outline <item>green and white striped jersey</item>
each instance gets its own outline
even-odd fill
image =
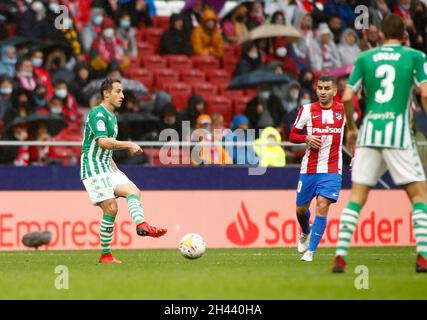
[[[114,170],[111,164],[113,151],[101,148],[97,143],[97,140],[102,137],[116,138],[118,131],[117,119],[115,115],[106,109],[103,105],[99,105],[91,110],[87,118],[85,128],[81,159],[81,168],[80,172],[81,180],[100,174],[113,172]]]
[[[412,101],[412,92],[413,84],[419,85],[427,80],[427,68],[426,55],[420,51],[395,44],[397,45],[384,45],[362,53],[357,59],[353,70],[347,84],[356,92],[363,86],[366,96],[366,106],[365,113],[358,137],[357,146],[362,147],[366,146],[376,147],[406,149],[412,144],[413,134],[411,127],[412,114],[410,108]]]

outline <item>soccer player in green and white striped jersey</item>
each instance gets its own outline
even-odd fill
[[[394,13],[383,19],[382,28],[385,40],[384,45],[362,53],[357,59],[342,99],[347,117],[347,146],[355,152],[352,173],[352,188],[349,202],[341,215],[337,248],[332,272],[344,272],[349,247],[359,214],[367,199],[370,188],[375,186],[382,175],[388,169],[395,183],[403,186],[412,204],[412,221],[417,244],[416,272],[427,272],[427,186],[424,170],[417,151],[411,125],[411,116],[412,91],[414,82],[421,90],[423,108],[427,111],[427,62],[425,53],[400,45],[404,38],[405,27],[401,18]],[[366,98],[366,109],[359,133],[353,119],[353,96],[363,87]]]
[[[100,91],[102,98],[102,103],[90,111],[86,121],[82,151],[80,176],[93,204],[99,206],[103,211],[103,216],[100,226],[100,240],[102,252],[99,263],[122,263],[112,256],[110,245],[113,237],[115,218],[118,210],[116,197],[126,197],[129,212],[137,226],[136,230],[138,235],[143,236],[159,237],[164,235],[168,230],[149,225],[145,220],[144,214],[139,195],[140,191],[135,184],[130,181],[125,174],[118,169],[112,158],[113,150],[128,150],[132,156],[142,153],[142,149],[137,144],[126,141],[116,141],[118,130],[117,121],[114,111],[121,106],[124,97],[122,85],[119,80],[106,79],[101,85]]]

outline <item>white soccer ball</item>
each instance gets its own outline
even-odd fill
[[[200,235],[194,233],[191,233],[184,235],[180,241],[179,245],[179,249],[182,255],[186,258],[191,259],[195,259],[199,258],[205,253],[206,249],[205,241],[204,240]]]

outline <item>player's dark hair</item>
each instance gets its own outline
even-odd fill
[[[337,84],[337,81],[335,77],[329,74],[327,74],[319,76],[318,81],[331,82],[335,85]]]
[[[122,82],[118,79],[114,79],[108,78],[102,82],[100,89],[100,93],[103,100],[104,98],[104,91],[106,91],[111,92],[111,91],[113,88],[113,84],[116,83],[120,83]]]
[[[384,33],[386,39],[388,39],[403,40],[405,32],[405,26],[403,21],[398,15],[394,14],[390,14],[384,18],[382,22],[381,28],[383,33]]]

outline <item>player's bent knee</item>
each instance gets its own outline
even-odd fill
[[[304,205],[304,207],[297,207],[296,210],[297,215],[305,215],[307,211],[307,209]]]
[[[114,216],[117,214],[118,210],[118,208],[117,203],[115,199],[111,199],[109,200],[103,201],[103,202],[99,204],[99,205],[103,211],[103,213]]]

